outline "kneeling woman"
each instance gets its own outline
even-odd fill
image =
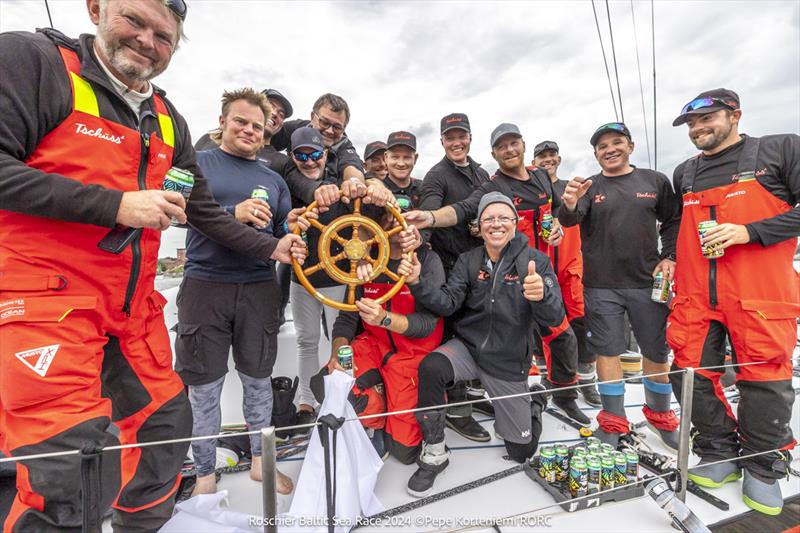
[[[560,324],[565,313],[557,280],[547,256],[528,246],[526,236],[516,232],[518,217],[512,202],[503,193],[491,192],[480,200],[478,215],[484,246],[461,254],[445,285],[420,274],[420,263],[415,257],[411,265],[405,259],[400,272],[408,274],[407,282],[415,299],[434,313],[449,316],[463,307],[463,316],[455,325],[455,337],[425,356],[419,367],[419,408],[444,404],[446,388],[456,381],[480,379],[491,398],[528,392],[527,379],[534,347],[534,330],[537,324],[548,327]],[[522,463],[535,452],[541,430],[541,411],[544,399],[540,396],[523,396],[493,402],[496,414],[495,433],[503,437],[509,457]],[[408,481],[408,492],[418,498],[431,493],[436,476],[449,465],[449,453],[444,443],[445,412],[440,409],[415,413],[422,430],[423,448],[417,461],[419,468]]]

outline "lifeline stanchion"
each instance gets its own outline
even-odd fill
[[[276,460],[275,427],[272,426],[261,429],[262,453],[262,481],[263,515],[264,520],[263,527],[264,533],[277,533],[277,524],[276,520],[277,514],[276,479]]]
[[[687,489],[688,477],[688,459],[690,444],[690,437],[694,378],[695,370],[690,367],[685,369],[685,372],[682,377],[681,406],[681,412],[679,436],[679,445],[677,461],[678,469],[678,476],[675,493],[678,498],[681,502],[685,502]]]

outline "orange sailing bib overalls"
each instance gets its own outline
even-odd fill
[[[759,139],[746,138],[739,158],[737,175],[732,183],[699,192],[694,191],[699,156],[687,161],[682,182],[683,209],[676,251],[675,295],[667,326],[667,339],[675,355],[674,366],[679,368],[722,365],[724,361],[724,335],[709,335],[715,321],[726,328],[732,345],[734,363],[764,363],[736,368],[740,397],[737,420],[724,396],[720,381],[723,370],[697,370],[692,421],[699,433],[694,441],[695,452],[706,458],[735,457],[741,445],[744,454],[791,446],[793,441],[789,423],[793,398],[791,383],[791,356],[796,340],[796,318],[800,313],[800,280],[792,265],[796,238],[765,247],[758,242],[729,246],[719,259],[707,259],[702,255],[697,225],[706,220],[744,225],[787,212],[792,207],[767,191],[756,179]],[[775,457],[771,454],[747,460],[748,467],[769,476]]]
[[[16,456],[55,451],[133,443],[191,435],[191,414],[180,380],[172,369],[172,355],[163,317],[164,298],[152,288],[161,233],[147,229],[119,256],[100,250],[97,245],[109,228],[9,212],[0,210],[0,444],[5,453]],[[125,191],[161,188],[163,177],[172,164],[174,129],[168,110],[158,94],[152,96],[160,132],[149,135],[103,118],[94,87],[80,76],[81,63],[75,51],[59,47],[72,88],[73,109],[70,115],[43,139],[25,163],[44,172],[62,175],[82,183]],[[54,527],[82,527],[80,457],[73,456],[17,462],[17,494],[3,531],[39,531]],[[147,508],[173,496],[187,446],[179,444],[104,453],[92,497],[101,513],[111,504],[127,512]]]
[[[440,317],[431,335],[424,338],[411,338],[395,333],[391,333],[385,328],[362,323],[365,331],[353,340],[354,362],[356,378],[371,369],[378,369],[383,378],[387,411],[396,411],[416,408],[418,399],[418,367],[423,358],[442,343],[443,321]],[[419,425],[413,413],[407,413],[385,417],[385,430],[394,442],[405,448],[412,448],[420,444],[422,437]],[[405,286],[383,306],[388,310],[400,314],[407,315],[415,312],[415,300],[408,286]],[[377,299],[390,290],[394,284],[373,282],[363,285],[365,298]]]

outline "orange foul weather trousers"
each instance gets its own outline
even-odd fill
[[[16,457],[67,450],[95,452],[102,447],[184,437],[191,435],[191,412],[181,381],[172,369],[172,354],[163,316],[164,299],[153,287],[160,233],[146,229],[122,254],[114,255],[96,247],[109,228],[60,221],[0,210],[0,446],[5,454]],[[178,474],[188,446],[184,443],[104,452],[82,472],[82,458],[76,455],[22,460],[17,463],[17,494],[4,525],[4,532],[71,530],[95,527],[92,523],[110,504],[123,513],[141,511],[139,517],[172,498],[179,482]],[[43,139],[26,163],[45,172],[61,174],[81,182],[119,190],[158,189],[172,162],[174,128],[165,104],[156,94],[154,102],[161,131],[147,135],[101,117],[92,85],[80,77],[80,64],[74,51],[61,49],[74,94],[72,113]]]
[[[667,339],[675,355],[673,369],[724,365],[724,337],[729,336],[733,351],[733,363],[744,365],[735,367],[740,398],[736,417],[723,393],[719,380],[725,369],[698,370],[695,375],[692,421],[696,431],[693,442],[695,453],[710,461],[777,449],[788,450],[794,446],[790,423],[793,400],[791,355],[796,341],[796,318],[800,313],[800,279],[792,266],[795,238],[765,247],[758,243],[729,246],[721,257],[711,260],[702,255],[698,231],[699,222],[715,220],[719,223],[747,224],[786,212],[792,207],[767,191],[755,178],[758,139],[747,138],[739,162],[737,180],[727,185],[698,192],[692,190],[696,178],[697,158],[687,161],[683,178],[683,210],[677,246],[676,292],[667,326]],[[755,473],[774,478],[785,477],[788,464],[785,452],[776,452],[741,460],[742,466]],[[680,398],[681,375],[670,375],[676,397]]]

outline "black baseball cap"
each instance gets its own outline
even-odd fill
[[[403,145],[408,147],[415,151],[416,151],[416,138],[414,134],[406,131],[398,131],[390,133],[386,145],[387,150],[395,146]]]
[[[502,123],[494,129],[491,135],[490,139],[491,147],[494,148],[500,138],[508,134],[512,134],[518,137],[523,137],[519,129],[515,124],[507,123]]]
[[[289,118],[293,113],[293,108],[291,104],[287,98],[278,91],[274,89],[267,89],[261,92],[267,96],[268,99],[276,99],[281,103],[284,108],[285,114],[285,118]]]
[[[602,135],[609,132],[614,132],[619,133],[627,137],[629,140],[632,139],[630,131],[624,123],[620,122],[611,122],[613,123],[608,123],[601,126],[594,132],[590,140],[591,147],[595,147]]]
[[[538,144],[534,147],[533,156],[536,157],[543,152],[548,150],[552,150],[557,153],[559,152],[559,148],[556,142],[552,141],[543,141]]]
[[[301,127],[294,131],[291,136],[291,151],[304,147],[310,148],[316,151],[323,151],[325,150],[321,133],[317,130],[311,127]]]
[[[731,90],[719,88],[702,92],[690,102],[684,106],[680,115],[673,122],[673,126],[678,126],[686,122],[689,115],[702,114],[707,114],[721,109],[740,110],[740,101],[737,93]]]
[[[377,153],[383,151],[387,149],[386,143],[379,141],[373,141],[366,145],[363,158],[366,160]]]
[[[469,120],[466,114],[460,113],[452,113],[442,118],[441,121],[440,132],[442,135],[448,131],[454,129],[462,129],[469,133],[471,132]]]

